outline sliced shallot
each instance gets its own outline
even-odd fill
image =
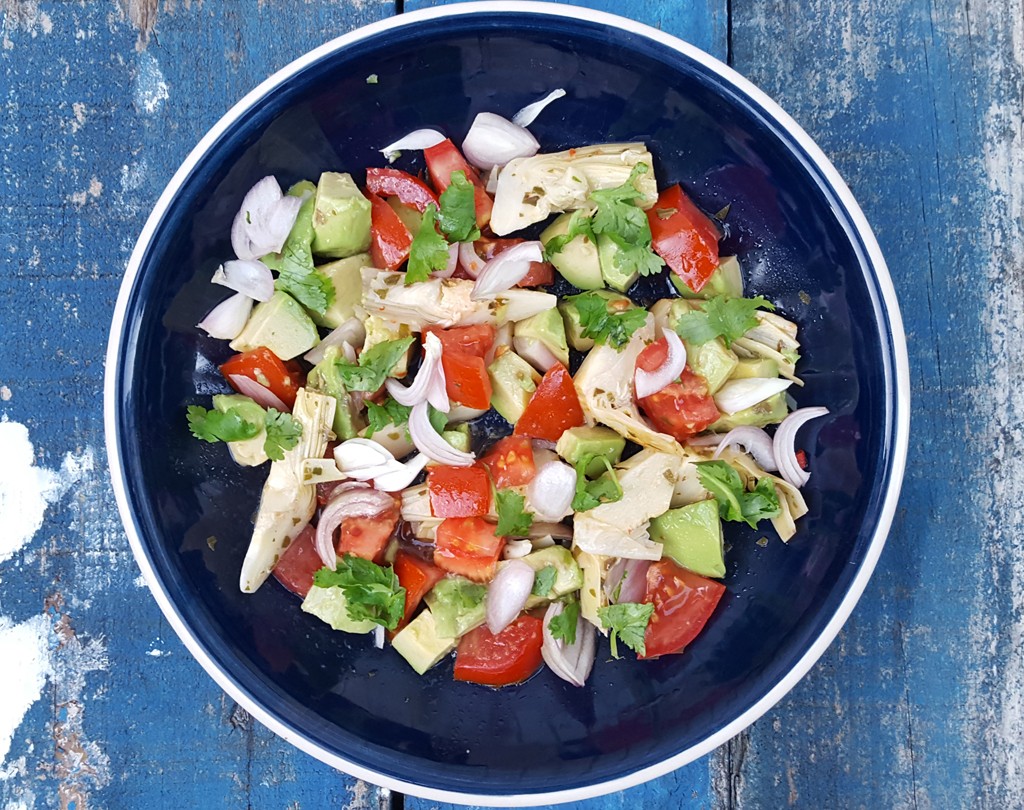
[[[531,157],[539,151],[540,145],[534,136],[524,127],[494,113],[480,112],[475,118],[462,144],[462,150],[468,162],[481,169],[488,170],[496,166],[503,166],[515,158]]]
[[[779,378],[748,378],[728,381],[714,394],[714,401],[721,412],[730,415],[751,407],[780,392],[785,390],[791,385],[792,381]]]
[[[436,389],[435,377],[440,376],[443,383],[443,370],[441,364],[442,344],[435,334],[427,332],[424,342],[424,355],[415,380],[410,386],[406,387],[391,377],[386,382],[386,386],[389,393],[396,401],[405,406],[413,406],[426,401],[431,391],[432,386]],[[447,406],[438,410],[448,411]]]
[[[424,454],[418,453],[412,459],[383,474],[376,476],[373,480],[375,488],[387,492],[396,492],[407,488],[424,468],[428,460]]]
[[[205,318],[196,325],[203,330],[211,337],[228,340],[233,340],[243,330],[252,310],[253,299],[241,293],[236,293],[219,304],[207,314]]]
[[[260,261],[239,259],[226,262],[217,268],[212,278],[212,282],[229,288],[260,302],[268,301],[274,295],[274,278],[270,268]]]
[[[341,442],[334,450],[334,458],[339,469],[352,477],[357,477],[351,474],[361,471],[387,465],[391,462],[395,462],[394,456],[385,448],[371,439],[359,438],[354,438]]]
[[[458,244],[459,258],[459,265],[465,273],[475,280],[485,265],[485,261],[478,255],[472,242],[463,242]]]
[[[799,488],[805,485],[809,479],[810,473],[802,469],[796,457],[795,442],[797,433],[800,427],[808,421],[829,414],[828,408],[822,407],[809,407],[796,410],[787,416],[777,429],[774,438],[774,452],[780,474],[782,478],[795,487]]]
[[[554,638],[550,630],[550,621],[564,611],[564,605],[560,602],[553,602],[548,608],[543,621],[542,657],[552,671],[560,678],[577,687],[582,687],[591,672],[596,655],[596,640],[594,627],[580,616],[577,621],[575,642],[569,646],[564,640]]]
[[[431,276],[437,278],[450,278],[453,274],[459,263],[459,259],[460,243],[453,243],[449,248],[449,258],[446,267],[442,270],[432,271]]]
[[[394,161],[402,150],[424,150],[445,141],[444,135],[434,129],[419,129],[409,133],[396,141],[379,150],[390,162]]]
[[[341,348],[346,343],[352,346],[361,346],[365,340],[365,329],[364,322],[358,318],[352,317],[340,325],[321,340],[319,344],[304,355],[304,359],[314,365],[320,363],[324,358],[327,349],[331,347]]]
[[[533,549],[533,545],[531,541],[527,539],[511,539],[506,541],[502,554],[503,558],[507,560],[516,559],[526,556],[531,553]]]
[[[565,96],[567,92],[563,89],[559,88],[552,91],[543,98],[524,107],[513,116],[512,122],[522,127],[526,127],[530,126],[542,110],[552,102]]]
[[[513,622],[525,606],[534,584],[535,572],[531,566],[519,560],[511,560],[501,566],[488,588],[486,599],[486,619],[488,628],[495,636]]]
[[[373,640],[374,646],[378,649],[384,649],[385,633],[385,628],[381,625],[377,625],[373,631]]]
[[[751,426],[739,426],[725,434],[712,457],[717,459],[726,448],[733,446],[738,446],[751,455],[759,466],[767,472],[775,472],[778,468],[772,439],[763,429]]]
[[[652,562],[648,560],[619,558],[612,566],[605,577],[604,590],[610,602],[615,603],[642,602],[645,594],[647,570]]]
[[[394,508],[395,500],[391,495],[371,488],[364,484],[343,484],[334,490],[331,499],[323,509],[316,530],[315,545],[322,562],[333,571],[337,566],[337,556],[334,544],[334,533],[345,519],[354,517],[367,518],[374,517],[389,509]]]
[[[550,522],[559,520],[572,512],[571,505],[575,492],[577,480],[576,472],[573,468],[561,461],[550,461],[539,467],[533,481],[528,485],[527,496],[537,517]]]
[[[454,466],[469,466],[475,459],[474,454],[460,451],[450,445],[434,428],[429,422],[428,403],[424,400],[412,407],[409,420],[409,429],[410,435],[417,449],[431,460],[443,465]]]
[[[274,393],[270,389],[249,377],[242,375],[232,374],[227,376],[229,381],[241,394],[249,397],[258,404],[265,408],[274,408],[281,412],[290,412],[290,408]]]
[[[255,184],[243,198],[241,206],[232,223],[231,234],[232,247],[239,260],[253,260],[281,250],[295,222],[304,198],[283,194],[277,180],[272,176],[267,176]]]
[[[516,245],[502,252],[486,263],[478,275],[471,294],[471,300],[480,300],[494,296],[513,287],[529,273],[531,263],[543,261],[543,250],[540,241],[527,241]]]
[[[685,347],[677,334],[674,330],[668,329],[663,332],[668,348],[667,356],[661,366],[650,372],[638,367],[635,374],[635,389],[637,398],[641,399],[659,392],[679,378],[686,365],[687,356]]]

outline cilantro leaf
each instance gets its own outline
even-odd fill
[[[264,426],[244,420],[235,407],[223,412],[216,410],[208,410],[201,406],[188,406],[187,411],[187,420],[192,436],[209,443],[239,441],[255,437]]]
[[[381,405],[370,401],[366,401],[368,425],[365,436],[371,438],[378,431],[392,423],[396,428],[407,425],[411,411],[411,407],[402,405],[389,396]]]
[[[399,583],[392,566],[384,567],[351,554],[345,554],[334,571],[326,567],[319,569],[314,576],[314,584],[318,587],[338,587],[344,592],[349,616],[353,621],[371,621],[393,631],[404,614],[405,590]]]
[[[758,308],[774,310],[774,306],[761,295],[754,298],[731,298],[722,294],[702,303],[702,311],[693,311],[683,314],[677,322],[676,331],[685,340],[698,345],[708,342],[719,336],[723,338],[727,348],[731,346],[733,342],[758,325],[758,320],[754,314]]]
[[[576,490],[572,504],[573,511],[587,511],[603,503],[619,501],[623,496],[623,492],[609,459],[603,456],[587,455],[579,460],[575,465],[577,476]],[[584,473],[586,469],[594,458],[599,458],[604,464],[607,471],[594,481],[589,481]]]
[[[284,451],[294,448],[302,435],[302,424],[290,414],[277,411],[274,407],[267,410],[265,423],[266,437],[264,443],[264,451],[271,460],[280,461],[284,459]]]
[[[442,230],[452,242],[474,241],[481,236],[476,224],[475,199],[475,189],[472,183],[468,180],[464,171],[459,170],[451,173],[451,184],[439,195],[440,211],[437,222]]]
[[[536,573],[532,590],[532,594],[539,597],[548,597],[557,579],[557,569],[552,565],[547,565],[542,568]]]
[[[567,298],[575,303],[580,317],[581,335],[585,338],[592,338],[597,342],[607,344],[619,349],[629,342],[634,332],[646,323],[647,310],[634,307],[617,312],[609,311],[609,301],[593,292],[586,292]]]
[[[754,529],[760,520],[773,518],[782,513],[776,490],[770,479],[766,478],[759,480],[751,493],[747,491],[738,472],[725,461],[696,462],[700,484],[713,495],[718,502],[721,516],[724,520],[748,523]]]
[[[495,532],[497,536],[526,536],[532,526],[534,515],[524,509],[525,500],[523,496],[510,489],[496,490],[495,500],[498,522]]]
[[[427,280],[432,272],[445,269],[449,258],[449,246],[445,239],[438,233],[435,227],[438,211],[435,205],[429,204],[424,213],[421,226],[411,243],[404,284],[409,285],[415,282]]]
[[[578,601],[569,601],[565,605],[561,613],[551,619],[548,626],[553,639],[564,641],[567,645],[573,645],[576,641],[577,628],[580,610],[580,605]]]
[[[446,414],[429,405],[428,408],[428,419],[431,425],[438,434],[443,434],[448,422],[448,418]]]
[[[644,655],[646,651],[644,635],[655,605],[648,603],[622,603],[601,608],[597,612],[603,628],[611,630],[610,641],[612,656],[618,659],[617,641],[621,641],[639,655]]]
[[[566,233],[551,238],[544,247],[544,261],[550,261],[553,256],[561,252],[567,244],[578,236],[583,236],[592,243],[595,242],[595,235],[591,225],[590,214],[580,209],[573,212],[569,219]]]
[[[279,254],[272,254],[263,258],[263,262],[279,273],[275,283],[275,288],[291,295],[303,306],[322,315],[334,300],[335,292],[333,284],[321,273],[315,269],[311,247],[314,236],[313,217],[315,202],[315,186],[307,181],[294,185],[287,193],[293,197],[309,193],[299,210],[296,220]]]
[[[340,357],[334,360],[339,375],[348,392],[355,391],[374,392],[380,388],[391,371],[414,342],[412,336],[378,343],[363,351],[354,365]]]
[[[650,243],[644,244],[630,244],[616,234],[609,234],[608,238],[612,239],[618,248],[614,255],[614,266],[627,274],[636,272],[645,277],[661,271],[665,264],[664,260],[650,249]]]
[[[638,207],[634,202],[643,196],[635,184],[639,176],[648,172],[650,168],[645,164],[639,163],[634,166],[626,183],[615,188],[598,190],[591,193],[590,199],[598,205],[592,221],[593,232],[599,234],[614,234],[629,244],[649,246],[652,240],[650,225],[645,211]]]

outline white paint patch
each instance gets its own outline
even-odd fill
[[[142,52],[138,57],[134,86],[134,104],[138,110],[152,116],[157,113],[169,96],[168,87],[156,58],[147,52]]]
[[[144,184],[148,171],[148,164],[144,159],[134,163],[123,165],[120,172],[120,183],[121,191],[126,193],[138,190]]]
[[[2,385],[0,388],[0,400],[5,401],[10,401],[13,395],[11,390],[7,385]]]
[[[165,651],[158,649],[150,649],[146,654],[152,657],[161,657],[170,655],[170,652]]]
[[[28,710],[41,696],[47,677],[51,676],[50,645],[52,630],[49,618],[45,615],[38,615],[16,625],[8,617],[0,616],[0,661],[4,662],[0,673],[0,683],[3,699],[0,703],[0,765],[4,762],[9,751],[14,735]]]

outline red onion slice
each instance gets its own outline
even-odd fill
[[[557,640],[550,634],[550,621],[564,611],[564,605],[560,602],[553,602],[548,608],[543,621],[543,633],[542,656],[552,672],[562,679],[577,687],[582,687],[590,675],[596,656],[596,637],[594,627],[580,616],[577,621],[575,644],[568,645],[561,639]]]
[[[415,380],[410,386],[406,387],[393,378],[389,378],[385,384],[390,395],[399,403],[406,406],[414,406],[426,400],[435,376],[439,373],[443,375],[441,364],[442,344],[435,334],[427,332],[424,342],[424,355]],[[447,411],[447,407],[441,410]]]
[[[259,261],[247,260],[231,260],[217,268],[212,278],[212,283],[227,287],[260,302],[268,301],[274,295],[274,277],[269,267]]]
[[[692,447],[700,448],[717,447],[725,437],[725,434],[708,433],[708,434],[687,438],[686,445]]]
[[[219,304],[207,314],[205,318],[196,325],[203,330],[211,337],[228,340],[232,340],[238,336],[244,328],[251,313],[253,300],[242,293],[236,293]]]
[[[619,558],[612,566],[605,577],[604,590],[610,602],[617,604],[639,602],[643,601],[646,590],[646,581],[647,571],[651,564],[650,560],[629,559]]]
[[[528,241],[516,245],[504,251],[486,263],[478,275],[470,296],[472,300],[480,300],[488,298],[510,289],[525,277],[529,271],[531,263],[543,261],[543,249],[540,241]]]
[[[522,126],[494,113],[480,112],[475,118],[462,144],[462,151],[468,161],[478,168],[488,170],[496,166],[503,166],[513,159],[533,156],[540,150],[540,144],[532,134]]]
[[[335,489],[331,499],[322,511],[316,530],[315,545],[322,562],[333,571],[337,566],[337,556],[334,544],[334,533],[345,519],[353,517],[372,518],[389,509],[394,508],[395,502],[392,496],[361,484],[353,484],[349,487],[344,484]]]
[[[418,453],[414,458],[392,470],[377,476],[373,480],[375,488],[387,492],[396,492],[407,488],[424,468],[428,460],[424,454]]]
[[[435,278],[450,278],[453,274],[459,263],[459,255],[460,243],[454,243],[449,246],[449,258],[446,267],[442,270],[432,272],[431,276]]]
[[[321,340],[319,344],[304,355],[304,359],[314,365],[320,363],[324,358],[327,349],[333,347],[343,348],[343,343],[352,346],[362,346],[365,340],[365,327],[362,320],[352,317],[340,325]]]
[[[750,378],[727,381],[714,396],[715,403],[722,413],[730,415],[751,407],[780,392],[785,390],[791,385],[792,381],[779,378]]]
[[[733,446],[738,446],[745,452],[750,454],[761,468],[767,472],[775,472],[778,468],[772,439],[763,429],[751,426],[740,426],[728,432],[718,445],[713,457],[717,459],[726,448]]]
[[[677,334],[674,330],[666,329],[663,334],[667,344],[668,352],[665,360],[659,368],[649,372],[641,368],[637,368],[635,375],[635,387],[636,397],[640,399],[657,393],[678,379],[685,367],[687,356],[685,347]]]
[[[229,382],[242,394],[249,397],[258,404],[265,408],[274,408],[281,412],[290,412],[290,408],[267,387],[246,376],[233,374],[228,376]]]
[[[572,513],[571,505],[575,492],[577,479],[575,469],[560,461],[549,461],[540,467],[527,489],[527,496],[536,516],[542,520],[556,521]]]
[[[485,261],[477,254],[473,243],[469,242],[463,242],[458,244],[459,258],[459,264],[463,271],[467,273],[472,279],[476,279],[485,265]]]
[[[436,145],[445,140],[444,134],[432,129],[419,129],[409,133],[396,141],[379,150],[390,162],[394,161],[402,150],[411,150],[420,151]]]
[[[829,414],[828,408],[823,407],[809,407],[796,410],[787,416],[776,430],[773,444],[775,457],[781,477],[793,486],[799,488],[805,485],[809,479],[810,473],[801,468],[796,456],[795,445],[796,436],[800,427],[808,421]]]
[[[513,116],[512,122],[522,127],[526,127],[530,126],[542,110],[552,102],[565,96],[567,92],[563,89],[559,88],[552,91],[545,97],[524,107]]]
[[[416,448],[431,460],[447,466],[467,466],[473,463],[475,459],[474,454],[460,451],[453,447],[434,429],[429,420],[427,402],[424,400],[413,406],[409,421],[409,431]]]
[[[501,566],[488,588],[486,599],[486,619],[488,628],[493,634],[497,635],[516,619],[525,606],[534,584],[535,572],[531,566],[519,560],[512,560]]]

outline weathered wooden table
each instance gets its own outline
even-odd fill
[[[595,6],[629,15],[687,39],[729,63],[772,95],[816,138],[842,171],[876,229],[901,298],[909,338],[914,400],[914,434],[903,503],[878,571],[844,632],[811,673],[776,709],[716,753],[651,784],[580,807],[1020,807],[1024,802],[1024,464],[1016,446],[1022,438],[1024,346],[1024,7],[1021,0],[848,2],[844,0],[599,0]],[[287,746],[227,699],[184,651],[141,583],[119,524],[105,468],[100,401],[104,345],[113,302],[132,243],[160,190],[198,138],[243,92],[305,50],[363,23],[402,11],[403,3],[364,0],[0,0],[0,501],[0,803],[6,808],[402,807],[403,799],[349,779]],[[404,797],[404,807],[425,810],[434,804]]]

